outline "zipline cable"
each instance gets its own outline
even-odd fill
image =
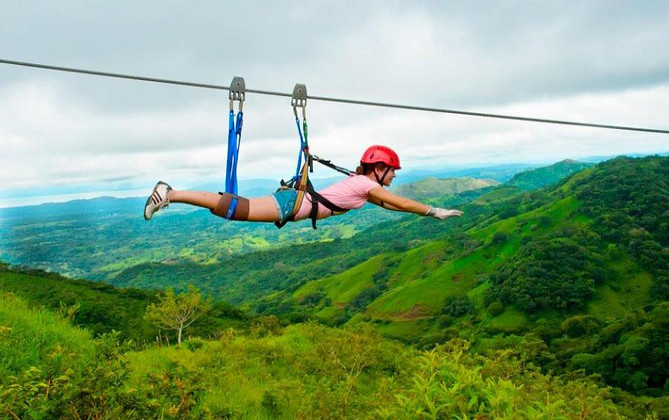
[[[348,99],[319,96],[307,96],[311,100],[379,107],[439,113],[443,113],[479,117],[552,124],[587,127],[594,128],[665,134],[669,134],[669,130],[639,127],[613,125],[540,118],[466,111],[429,107],[407,105]],[[132,75],[89,70],[64,67],[42,64],[0,59],[0,63],[19,66],[74,73],[150,82],[201,88],[223,90],[231,90],[228,86],[192,82]],[[291,93],[286,93],[254,89],[246,89],[247,93],[286,97],[292,97]]]

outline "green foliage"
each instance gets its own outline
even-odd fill
[[[502,314],[504,310],[504,306],[501,302],[497,301],[490,303],[487,308],[488,315],[492,317],[495,317]]]
[[[122,386],[128,375],[128,371],[122,359],[122,354],[128,350],[128,345],[118,345],[118,334],[102,335],[95,343],[95,350],[87,355],[70,360],[72,353],[56,345],[49,355],[38,363],[39,366],[30,366],[19,375],[7,377],[5,382],[0,385],[0,402],[5,403],[7,413],[18,417],[22,416],[55,418],[70,417],[109,418],[122,413],[128,408],[140,405]]]
[[[452,300],[444,307],[443,312],[444,314],[449,315],[453,317],[461,317],[465,315],[470,314],[475,312],[475,308],[470,299],[465,296],[460,298],[456,298]]]
[[[592,263],[596,258],[593,251],[580,243],[577,236],[557,237],[536,240],[521,247],[519,254],[491,275],[492,286],[491,291],[493,299],[497,299],[506,304],[513,304],[526,311],[535,311],[547,309],[554,309],[563,311],[578,309],[595,293],[595,268]]]
[[[640,312],[609,324],[600,329],[592,324],[596,321],[584,319],[577,322],[581,324],[587,322],[586,327],[578,326],[575,336],[586,328],[592,329],[588,342],[581,352],[572,356],[570,362],[575,369],[583,369],[589,373],[595,373],[602,376],[609,383],[641,394],[645,393],[657,396],[665,394],[669,378],[669,344],[666,339],[669,335],[669,303],[663,303],[648,313]],[[572,323],[570,319],[564,322]]]
[[[508,234],[501,232],[497,232],[493,235],[492,240],[492,244],[502,244],[508,241],[509,237],[508,238]]]
[[[156,332],[155,327],[144,318],[146,307],[156,301],[156,293],[139,289],[127,289],[115,287],[104,283],[69,279],[56,274],[28,268],[6,267],[5,271],[0,271],[0,290],[10,291],[20,296],[34,306],[44,306],[61,314],[74,324],[86,328],[95,336],[118,331],[123,339],[130,339],[141,345],[155,341]],[[197,336],[213,336],[230,327],[245,328],[248,323],[246,314],[228,303],[219,300],[212,303],[211,308],[200,321],[189,328],[189,334]]]
[[[468,351],[469,343],[455,340],[419,356],[417,369],[412,375],[412,385],[396,394],[397,403],[376,411],[380,417],[389,419],[410,418],[437,419],[442,418],[517,418],[526,419],[549,418],[618,418],[620,413],[613,403],[608,401],[609,395],[607,391],[598,389],[583,379],[564,382],[540,374],[538,370],[524,361],[523,355],[511,350],[499,351],[485,357],[472,355]]]
[[[571,337],[578,337],[591,334],[598,331],[601,327],[601,323],[597,318],[586,315],[578,315],[566,319],[562,324],[561,328],[565,334]]]
[[[68,325],[66,321],[44,310],[32,311],[22,300],[4,293],[0,298],[0,324],[3,328],[0,334],[0,407],[6,414],[16,418],[111,418],[117,416],[128,418],[138,418],[131,415],[132,397],[122,386],[129,373],[121,356],[132,348],[132,343],[119,343],[119,333],[104,335],[98,340],[93,341],[87,333]],[[130,416],[119,416],[123,412]]]
[[[419,351],[384,338],[368,324],[353,328],[332,329],[313,323],[291,326],[265,334],[244,335],[230,331],[216,341],[194,340],[180,348],[152,348],[136,351],[130,342],[120,342],[118,334],[105,335],[96,340],[48,312],[32,312],[21,300],[5,295],[0,300],[0,345],[0,358],[3,373],[0,377],[0,411],[14,418],[180,419],[185,418],[307,418],[339,419],[356,418],[561,418],[641,418],[650,413],[639,404],[633,410],[614,404],[608,389],[599,387],[586,379],[559,379],[543,374],[527,360],[546,350],[533,341],[518,339],[513,350],[489,350],[484,354],[473,354],[467,342],[455,340],[430,351]],[[23,345],[25,352],[40,349],[36,358],[5,364],[14,354],[13,345]],[[639,355],[635,343],[626,356],[631,361]],[[265,325],[276,325],[276,319],[268,319]],[[27,337],[44,338],[39,343]]]
[[[260,317],[254,324],[251,328],[251,333],[256,337],[262,337],[274,335],[280,335],[282,332],[282,327],[278,318],[273,315],[268,316]]]
[[[658,300],[669,300],[669,252],[666,251],[669,245],[669,158],[649,157],[637,161],[627,158],[618,158],[599,165],[600,170],[594,172],[590,177],[577,181],[574,186],[574,195],[583,202],[584,212],[594,219],[593,229],[608,241],[621,245],[639,260],[642,266],[655,275],[654,294]]]

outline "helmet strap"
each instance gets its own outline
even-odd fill
[[[388,166],[387,166],[385,171],[382,177],[379,178],[379,177],[376,172],[376,169],[374,172],[375,177],[380,186],[384,186],[384,181],[392,167]]]

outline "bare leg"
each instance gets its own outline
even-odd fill
[[[219,202],[221,196],[216,193],[197,191],[185,191],[171,190],[168,194],[168,199],[174,203],[183,203],[197,206],[213,210]],[[249,199],[249,210],[248,221],[273,222],[278,221],[279,217],[278,211],[273,196],[262,197]]]

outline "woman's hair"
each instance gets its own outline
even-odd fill
[[[368,164],[369,163],[364,163],[357,167],[355,171],[356,175],[366,175],[373,172],[376,168],[379,168],[383,170],[387,167],[387,165],[383,163],[379,162],[378,163]]]

